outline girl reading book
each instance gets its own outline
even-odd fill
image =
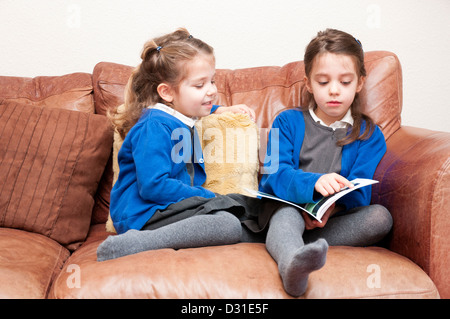
[[[305,71],[304,79],[309,96],[309,103],[303,107],[285,110],[278,115],[273,123],[268,143],[268,153],[270,153],[271,139],[275,131],[279,136],[279,161],[277,170],[273,171],[268,167],[260,182],[260,190],[286,200],[301,204],[315,202],[326,196],[333,194],[345,187],[354,187],[349,181],[356,178],[372,179],[375,170],[386,150],[386,144],[383,134],[370,118],[362,113],[358,94],[363,88],[366,72],[364,64],[364,54],[361,43],[350,34],[338,30],[329,29],[319,33],[307,46],[304,57]],[[270,218],[266,242],[267,249],[276,262],[286,291],[294,296],[300,296],[305,292],[309,274],[325,265],[328,245],[339,245],[362,246],[375,244],[388,233],[392,225],[391,216],[387,209],[379,205],[370,205],[371,197],[371,187],[367,186],[356,190],[343,197],[330,207],[322,218],[322,222],[315,220],[302,211],[290,205],[280,207]]]

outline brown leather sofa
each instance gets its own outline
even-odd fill
[[[176,250],[166,249],[141,253],[103,262],[96,262],[96,248],[109,235],[105,230],[112,179],[111,156],[113,133],[104,115],[107,109],[122,103],[124,87],[132,70],[130,66],[102,62],[96,65],[92,74],[78,73],[61,76],[28,78],[0,76],[0,297],[5,298],[291,298],[283,289],[276,265],[261,243],[240,243],[235,245]],[[381,182],[373,187],[373,202],[385,205],[393,215],[394,225],[390,235],[378,247],[330,247],[325,267],[310,275],[308,289],[301,298],[450,298],[449,274],[450,188],[450,133],[401,126],[402,94],[402,72],[398,58],[391,52],[367,52],[366,57],[368,76],[362,95],[366,113],[372,116],[385,133],[388,149],[374,176]],[[264,67],[233,70],[216,70],[220,105],[244,103],[256,110],[258,127],[269,128],[278,110],[302,104],[303,80],[303,62],[293,62],[281,67]]]

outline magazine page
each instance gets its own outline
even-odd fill
[[[329,207],[340,198],[353,191],[359,188],[377,183],[377,181],[370,179],[363,179],[359,178],[351,181],[354,187],[350,188],[346,187],[342,189],[338,192],[332,195],[323,198],[315,203],[308,203],[303,206],[299,204],[279,198],[274,195],[258,191],[245,188],[246,191],[251,194],[258,197],[263,197],[283,202],[289,204],[298,208],[306,212],[320,222],[322,222],[321,219]]]
[[[306,212],[316,218],[314,215],[313,215],[307,210],[298,204],[295,203],[290,201],[284,200],[273,195],[266,193],[258,191],[245,188],[244,189],[244,190],[253,195],[259,197],[263,197],[275,200],[289,204],[298,208]]]
[[[310,203],[306,204],[304,208],[310,212],[313,216],[317,216],[318,219],[321,219],[330,206],[340,198],[353,191],[359,188],[377,183],[379,182],[374,180],[368,179],[355,179],[350,182],[355,186],[352,188],[345,187],[338,192],[332,195],[323,198],[316,203]]]

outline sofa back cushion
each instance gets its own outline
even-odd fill
[[[95,109],[97,114],[106,114],[108,110],[115,108],[122,104],[124,100],[124,90],[130,76],[134,68],[130,66],[106,62],[100,62],[95,67],[93,71],[93,83],[94,89]]]
[[[110,156],[112,145],[112,128],[105,116],[75,111],[22,104],[15,101],[5,101],[0,108],[0,227],[15,228],[42,234],[51,238],[70,249],[76,248],[85,238],[89,229],[95,194],[106,164]]]
[[[269,128],[277,113],[286,108],[296,107],[304,104],[305,85],[304,80],[304,65],[302,60],[281,66],[270,66],[232,70],[218,69],[216,75],[216,82],[218,89],[218,99],[217,104],[230,105],[243,103],[254,109],[257,117],[256,122],[260,128]],[[400,126],[401,122],[402,96],[402,72],[400,62],[395,54],[385,51],[365,52],[365,63],[367,74],[365,85],[360,94],[364,113],[372,117],[382,130],[387,140]],[[95,66],[93,74],[94,91],[96,112],[103,115],[107,109],[118,106],[123,103],[125,86],[134,67],[114,63],[102,62]]]
[[[92,78],[90,74],[86,73],[74,73],[61,76],[41,76],[33,78],[21,77],[12,77],[0,76],[0,103],[7,101],[14,101],[31,105],[80,111],[90,113],[94,113],[94,108]]]

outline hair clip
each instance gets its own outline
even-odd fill
[[[160,51],[162,48],[163,47],[159,46],[155,49],[159,52],[160,52]]]
[[[361,43],[358,39],[354,38],[355,40],[360,46],[362,49],[362,44]]]

